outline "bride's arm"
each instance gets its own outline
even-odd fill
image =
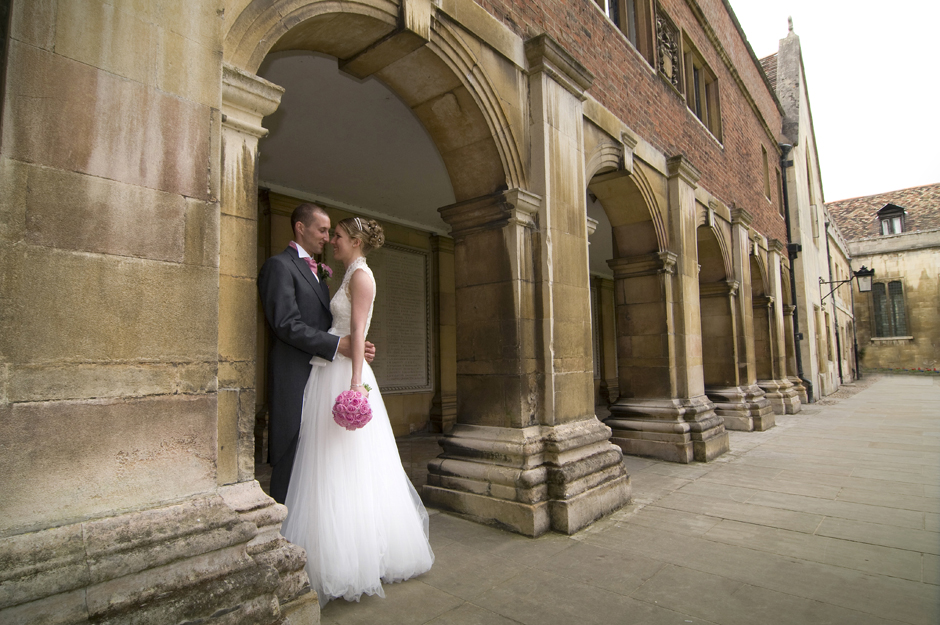
[[[374,284],[365,271],[357,270],[353,275],[348,285],[351,299],[351,321],[350,334],[352,369],[351,388],[365,394],[365,390],[362,386],[362,372],[365,348],[365,333],[368,316],[374,293]]]

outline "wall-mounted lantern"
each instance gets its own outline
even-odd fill
[[[872,281],[875,271],[864,266],[862,268],[854,272],[854,277],[857,281],[859,292],[863,293],[872,291]],[[854,278],[850,278],[839,281],[824,281],[820,276],[819,281],[820,285],[825,284],[833,284],[835,285],[829,293],[821,299],[821,302],[831,295],[838,288],[843,284],[850,282]]]

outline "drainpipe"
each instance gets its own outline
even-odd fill
[[[835,328],[835,336],[837,345],[836,358],[840,382],[840,387],[844,382],[842,363],[841,341],[840,339],[838,319],[838,311],[835,302],[835,290],[831,296],[832,317]],[[827,219],[825,223],[827,257],[827,261],[829,272],[829,281],[831,284],[833,280],[832,261],[830,243],[828,234],[830,223]]]
[[[807,391],[807,396],[809,403],[814,403],[813,384],[805,378],[801,354],[801,346],[802,334],[799,323],[799,310],[796,287],[795,270],[795,261],[801,246],[792,242],[791,224],[786,169],[793,164],[792,160],[786,160],[793,146],[789,144],[778,144],[781,150],[780,163],[782,175],[782,185],[785,220],[788,248],[791,300],[794,305],[793,321],[794,327],[794,351],[797,364],[797,370],[798,376]]]

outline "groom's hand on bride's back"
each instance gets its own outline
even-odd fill
[[[351,342],[348,334],[340,339],[337,352],[348,358],[351,358]],[[365,341],[365,353],[364,355],[366,362],[370,363],[374,360],[375,354],[375,346],[371,342]]]

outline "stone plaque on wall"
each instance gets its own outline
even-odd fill
[[[377,356],[372,366],[383,393],[432,391],[431,360],[431,335],[429,255],[427,251],[387,244],[368,255],[368,262],[375,275],[377,288],[374,312],[368,337],[376,346]]]

